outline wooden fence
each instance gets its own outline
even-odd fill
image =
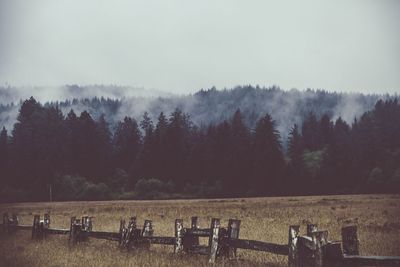
[[[92,216],[83,216],[80,220],[72,216],[69,229],[50,228],[50,214],[45,214],[42,221],[39,215],[34,215],[32,226],[19,224],[18,216],[14,214],[10,217],[5,212],[2,226],[3,234],[10,234],[18,230],[31,230],[33,239],[44,239],[50,234],[69,235],[68,244],[73,246],[81,242],[86,242],[90,238],[106,239],[118,242],[118,247],[122,250],[149,249],[151,244],[172,245],[174,253],[194,253],[208,255],[210,263],[214,263],[218,257],[225,258],[232,260],[236,259],[236,249],[246,249],[266,252],[288,256],[288,266],[292,267],[327,266],[383,266],[400,266],[400,257],[376,256],[359,256],[359,243],[356,226],[350,226],[342,228],[342,241],[328,241],[328,231],[318,231],[317,225],[308,223],[305,235],[300,235],[300,225],[289,226],[288,244],[277,244],[253,240],[239,239],[241,220],[229,219],[227,228],[221,227],[220,219],[213,218],[209,228],[200,228],[197,217],[192,217],[190,227],[185,228],[182,219],[175,219],[175,232],[173,237],[158,236],[154,235],[152,220],[145,220],[142,228],[138,227],[136,217],[131,217],[127,223],[121,219],[119,232],[93,231]],[[199,245],[199,237],[208,237],[208,245]]]

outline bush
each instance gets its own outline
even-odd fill
[[[95,184],[91,183],[87,183],[85,187],[83,189],[81,193],[78,197],[78,199],[83,200],[105,200],[110,199],[110,191],[109,187],[105,184],[103,183]]]
[[[103,183],[95,184],[87,181],[86,177],[66,175],[59,177],[55,180],[53,197],[55,200],[59,200],[63,201],[68,200],[105,200],[110,198],[110,190],[108,186]]]
[[[54,186],[53,197],[54,200],[59,200],[63,201],[68,200],[78,200],[80,195],[82,195],[82,192],[87,185],[87,181],[85,177],[77,176],[65,175],[56,178]]]
[[[206,185],[208,184],[202,183],[198,185],[194,185],[189,183],[187,183],[184,188],[184,193],[186,196],[198,198],[201,197],[219,197],[223,196],[223,189],[221,181],[218,180],[212,184]]]
[[[135,190],[134,191],[137,198],[144,199],[153,199],[168,198],[169,194],[173,193],[174,189],[174,186],[172,182],[168,182],[166,183],[157,179],[152,178],[150,179],[142,179],[138,180],[135,186]]]
[[[118,168],[116,170],[115,168],[113,175],[107,180],[107,184],[113,192],[121,192],[125,191],[128,183],[129,177],[128,173],[125,170]]]

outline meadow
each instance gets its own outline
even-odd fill
[[[174,236],[174,219],[179,218],[184,219],[184,225],[189,227],[191,216],[199,216],[200,226],[208,228],[212,217],[221,218],[222,226],[226,227],[229,218],[241,219],[240,238],[266,241],[281,244],[288,244],[288,225],[301,224],[301,233],[305,232],[306,223],[317,223],[320,229],[329,230],[329,240],[340,240],[340,229],[344,226],[354,224],[358,226],[361,255],[400,255],[400,195],[339,195],[332,196],[282,197],[231,199],[128,201],[68,202],[0,204],[0,212],[17,212],[21,224],[32,224],[33,214],[43,214],[48,211],[51,215],[51,227],[69,228],[70,216],[93,215],[93,230],[118,231],[120,218],[127,219],[131,216],[137,216],[140,227],[145,219],[153,220],[155,235]],[[193,255],[173,255],[171,246],[152,245],[150,251],[133,251],[128,253],[117,248],[117,242],[102,240],[90,239],[88,243],[80,244],[72,248],[68,246],[68,236],[50,236],[44,241],[31,241],[30,231],[22,231],[0,239],[0,266],[204,266],[209,266],[207,256]],[[238,261],[217,260],[217,265],[224,266],[287,266],[287,257],[261,252],[242,250],[238,249]]]

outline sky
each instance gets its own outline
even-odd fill
[[[221,0],[114,0],[0,0],[0,86],[58,86],[68,84],[105,84],[126,85],[166,91],[176,93],[187,93],[214,86],[220,88],[249,84],[264,86],[277,85],[284,89],[322,88],[330,91],[376,93],[400,93],[400,0],[317,0],[313,1]]]

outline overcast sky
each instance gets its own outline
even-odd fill
[[[145,0],[141,1],[62,0],[0,0],[0,85],[33,85],[52,86],[68,84],[107,84],[130,85],[180,93],[192,92],[198,89],[214,86],[220,88],[246,84],[265,86],[278,85],[285,89],[322,88],[339,91],[378,92],[400,92],[400,1],[392,0],[275,1],[195,0]]]

